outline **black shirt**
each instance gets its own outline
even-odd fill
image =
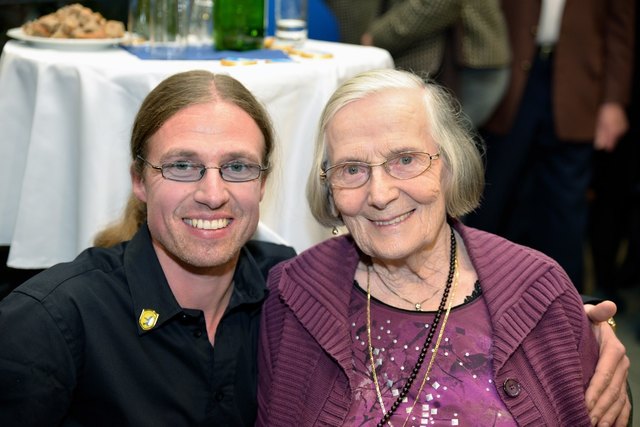
[[[91,247],[72,262],[54,266],[17,288],[0,303],[0,426],[172,426],[253,426],[256,413],[256,359],[260,309],[266,294],[265,278],[268,271],[275,264],[294,255],[293,248],[262,242],[249,242],[243,249],[235,272],[233,293],[228,307],[216,331],[215,348],[208,340],[203,313],[199,310],[181,308],[173,296],[151,244],[148,228],[144,225],[132,240],[108,249]],[[154,311],[158,316],[154,325]]]

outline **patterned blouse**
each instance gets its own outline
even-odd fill
[[[491,339],[492,330],[486,305],[478,281],[473,294],[468,297],[463,304],[452,309],[433,366],[420,395],[416,395],[425,376],[444,316],[434,336],[426,358],[408,394],[391,419],[391,426],[402,426],[405,421],[407,426],[516,426],[515,422],[498,395],[492,376]],[[389,409],[399,394],[416,362],[434,318],[435,312],[419,312],[403,310],[387,305],[371,297],[371,335],[373,354],[379,386],[385,408]],[[350,321],[355,373],[358,380],[354,393],[355,397],[347,421],[347,425],[360,426],[375,425],[382,417],[383,413],[380,407],[372,377],[366,325],[366,295],[356,283],[357,292],[352,291]]]

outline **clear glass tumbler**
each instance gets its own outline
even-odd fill
[[[187,42],[189,15],[189,0],[148,0],[151,2],[150,21],[150,49],[151,57],[159,59],[178,59],[182,58],[186,50]]]
[[[299,47],[303,45],[307,38],[307,16],[308,0],[275,0],[275,17],[276,29],[275,34],[277,46],[284,46]]]
[[[213,0],[192,0],[191,6],[188,35],[188,45],[193,46],[211,46],[214,44],[213,33]]]

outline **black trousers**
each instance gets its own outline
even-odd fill
[[[465,219],[466,224],[501,235],[516,242],[538,249],[556,260],[567,272],[579,291],[583,290],[584,247],[588,214],[587,193],[590,181],[593,146],[591,141],[563,141],[558,138],[555,131],[552,104],[552,76],[553,54],[537,56],[533,63],[525,91],[513,127],[507,135],[502,136],[486,133],[482,133],[487,145],[486,170],[486,188],[480,208]]]

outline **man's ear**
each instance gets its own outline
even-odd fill
[[[260,193],[260,201],[262,201],[264,196],[265,191],[267,182],[267,176],[264,176],[264,174],[262,178],[261,176]]]
[[[146,197],[146,189],[143,177],[135,168],[135,161],[130,167],[130,173],[132,185],[132,191],[137,198],[141,201],[145,203],[147,202]]]

